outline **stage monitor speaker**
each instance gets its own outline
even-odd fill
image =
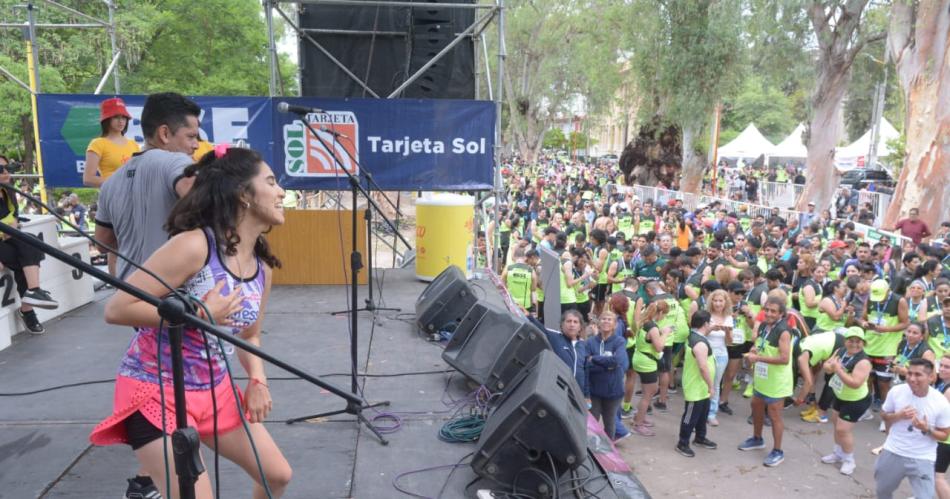
[[[477,475],[501,485],[505,489],[520,493],[534,497],[551,497],[556,493],[551,488],[565,472],[578,468],[587,457],[586,402],[569,367],[552,351],[543,351],[513,379],[510,386],[490,414],[479,439],[478,447],[471,461],[471,466]],[[550,482],[538,474],[551,477]]]
[[[420,1],[418,7],[376,5],[354,6],[304,4],[299,7],[299,27],[380,97],[387,97],[475,20],[475,9],[439,7],[439,1]],[[416,80],[405,88],[399,97],[410,98],[440,98],[475,99],[475,62],[474,39],[467,37],[441,58]],[[364,88],[310,41],[301,35],[299,39],[298,63],[300,70],[301,95],[317,97],[373,97]],[[474,3],[474,0],[442,0],[442,3]]]
[[[504,309],[496,307],[484,301],[478,301],[462,319],[442,354],[442,359],[473,381],[488,388],[492,392],[506,391],[512,379],[542,351],[552,349],[545,334],[534,325]]]
[[[426,333],[436,333],[449,323],[459,323],[477,301],[477,299],[462,270],[454,265],[450,265],[435,278],[426,288],[416,301],[416,315],[418,327]]]

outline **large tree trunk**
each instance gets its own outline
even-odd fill
[[[921,217],[934,231],[941,222],[947,220],[950,209],[950,36],[950,0],[926,0],[917,3],[916,26],[910,28],[914,15],[914,6],[895,1],[892,9],[889,51],[896,63],[906,100],[906,156],[892,201],[885,216],[884,227],[891,227],[912,208],[919,208]]]
[[[840,180],[834,165],[835,148],[842,133],[842,123],[840,117],[843,100],[849,81],[850,65],[842,67],[836,64],[824,64],[819,74],[818,85],[812,99],[813,114],[808,126],[806,172],[807,183],[802,195],[799,199],[797,209],[804,212],[808,202],[814,202],[819,210],[826,209],[830,206],[834,192]]]
[[[671,126],[660,128],[660,119],[654,118],[651,123],[645,124],[641,127],[635,140],[626,145],[619,160],[619,166],[624,175],[626,185],[635,185],[655,186],[660,182],[669,187],[676,187],[676,182],[682,163],[682,148],[680,144],[681,135],[678,128]]]
[[[695,153],[695,140],[700,127],[694,124],[692,125],[684,126],[682,132],[682,166],[679,189],[685,192],[694,193],[699,193],[701,187],[704,167],[705,163],[701,155]]]

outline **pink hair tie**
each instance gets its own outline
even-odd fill
[[[231,145],[226,143],[216,144],[214,147],[215,158],[220,159],[224,156],[231,147]]]

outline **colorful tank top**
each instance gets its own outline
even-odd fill
[[[189,294],[202,299],[220,281],[226,282],[220,292],[224,296],[228,296],[237,285],[242,291],[242,309],[230,317],[233,322],[229,329],[236,335],[252,325],[258,320],[265,279],[262,262],[257,259],[257,269],[253,277],[243,280],[235,276],[224,266],[221,249],[217,246],[213,233],[205,228],[209,251],[205,265],[181,287]],[[138,328],[119,367],[118,375],[158,384],[158,360],[156,354],[159,334],[161,334],[161,365],[162,383],[172,384],[170,342],[167,330],[160,331],[156,328]],[[219,383],[226,375],[223,353],[213,337],[208,336],[208,345],[212,358],[211,365],[214,372],[210,372],[202,333],[196,329],[185,328],[183,338],[184,379],[187,390],[207,390]]]

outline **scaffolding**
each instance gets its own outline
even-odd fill
[[[277,96],[277,84],[279,75],[273,16],[274,11],[304,40],[321,52],[351,79],[375,98],[396,98],[404,90],[466,38],[472,38],[474,51],[473,58],[476,63],[475,77],[476,99],[480,97],[479,55],[482,56],[488,100],[495,102],[496,116],[494,135],[494,149],[493,194],[496,199],[500,199],[502,190],[501,169],[502,138],[501,134],[502,94],[505,62],[507,54],[505,40],[505,11],[504,0],[482,3],[435,3],[428,1],[343,0],[262,0],[268,32],[270,76],[269,91],[272,97]],[[454,38],[387,96],[379,96],[368,85],[334,56],[310,34],[341,34],[387,36],[399,36],[403,33],[349,30],[342,34],[340,30],[314,29],[304,29],[282,8],[282,4],[300,5],[305,4],[362,7],[433,7],[449,9],[474,9],[478,14],[472,23],[460,32],[454,34]],[[493,84],[486,35],[486,31],[494,20],[497,31],[497,61]],[[495,227],[500,227],[496,202],[493,215]]]
[[[111,53],[111,61],[95,89],[95,94],[100,94],[111,73],[113,78],[115,94],[120,94],[120,83],[117,64],[120,56],[116,41],[115,4],[114,0],[103,0],[108,9],[108,22],[52,0],[40,0],[40,2],[55,9],[83,19],[87,23],[39,23],[36,19],[36,1],[14,6],[14,10],[25,10],[26,19],[22,23],[8,22],[0,22],[0,29],[17,29],[22,30],[27,54],[28,84],[15,77],[9,70],[0,66],[0,73],[30,93],[33,128],[36,170],[38,176],[41,197],[44,203],[47,201],[39,132],[37,101],[36,96],[42,91],[39,67],[38,46],[36,36],[36,29],[105,29],[110,37]]]

